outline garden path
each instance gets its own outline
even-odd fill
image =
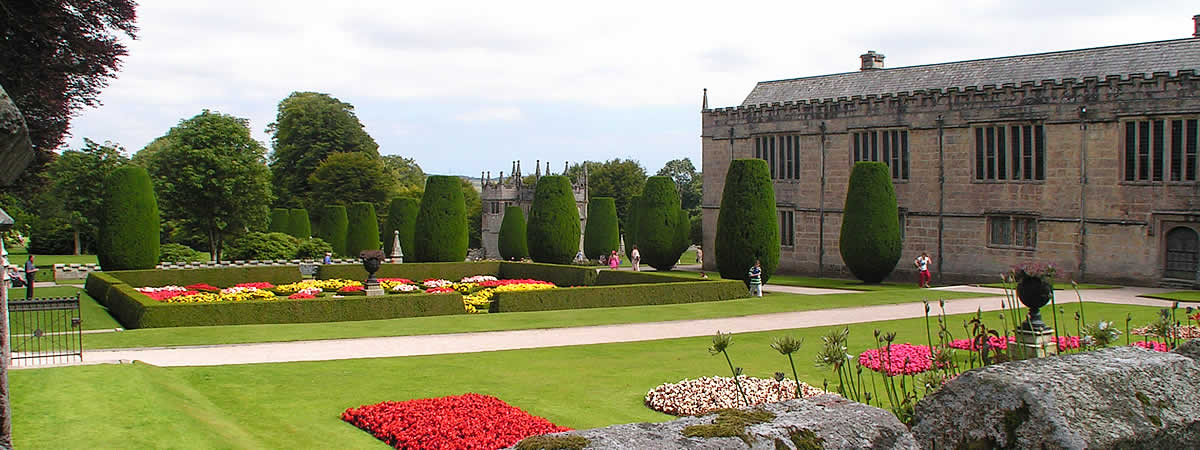
[[[159,366],[193,366],[330,360],[462,353],[653,340],[713,335],[716,331],[739,333],[822,326],[922,317],[924,313],[923,303],[912,303],[767,314],[739,317],[564,328],[411,336],[162,348],[91,350],[84,353],[88,363],[140,361]],[[1166,289],[1127,287],[1116,289],[1086,290],[1086,300],[1095,302],[1155,306],[1170,306],[1170,301],[1141,298],[1137,295],[1167,291]],[[946,313],[953,314],[1000,310],[1002,290],[967,286],[952,286],[937,289],[993,293],[999,296],[950,300],[946,301]]]

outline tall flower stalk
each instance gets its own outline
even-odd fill
[[[750,405],[748,398],[740,384],[739,377],[741,371],[740,368],[735,369],[727,352],[727,348],[732,344],[732,334],[723,334],[719,330],[712,340],[713,345],[709,349],[710,354],[715,355],[719,353],[724,355],[733,376],[734,381],[738,391],[744,403],[748,406]]]
[[[793,378],[796,382],[796,397],[801,398],[802,394],[797,373],[792,354],[799,350],[803,343],[803,338],[797,338],[790,336],[783,336],[785,337],[776,338],[770,346],[780,353],[787,356],[793,373]]]

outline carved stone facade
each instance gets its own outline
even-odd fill
[[[520,206],[527,220],[535,191],[535,184],[526,184],[523,179],[520,162],[514,161],[507,177],[502,171],[497,179],[492,179],[490,173],[482,174],[481,193],[482,210],[481,239],[485,259],[500,259],[498,244],[499,231],[504,218],[505,208],[509,206]],[[580,219],[580,248],[582,248],[582,230],[586,228],[588,194],[586,169],[582,180],[573,184],[572,188]],[[535,163],[535,180],[542,176],[541,161]],[[545,175],[551,175],[550,164],[547,160]],[[563,174],[567,173],[565,166]]]
[[[892,168],[903,238],[903,254],[893,279],[916,280],[910,261],[924,250],[933,255],[935,281],[994,281],[1014,263],[1033,260],[1057,263],[1061,279],[1132,284],[1198,286],[1197,238],[1200,234],[1200,188],[1196,147],[1200,146],[1200,38],[891,69],[865,68],[862,72],[760,83],[742,106],[702,110],[704,246],[712,249],[724,180],[731,158],[767,158],[772,169],[783,240],[780,271],[834,276],[847,273],[838,250],[841,217],[849,173],[856,159],[886,161]],[[860,86],[888,85],[898,90],[833,97],[828,86],[855,89]],[[1004,75],[1025,73],[1036,64],[1037,73],[1096,74],[1092,76],[1005,80]],[[1163,50],[1160,59],[1133,68],[1125,54],[1145,55],[1150,48]],[[920,84],[931,77],[962,82],[931,89]],[[832,97],[788,98],[790,92],[823,92]],[[990,79],[975,69],[991,64],[999,68]],[[706,258],[705,269],[715,269],[715,258]],[[1045,69],[1049,60],[1062,67]]]

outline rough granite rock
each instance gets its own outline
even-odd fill
[[[683,437],[682,430],[688,426],[713,423],[715,415],[682,418],[664,423],[635,423],[561,433],[581,435],[589,439],[588,449],[644,450],[651,449],[690,449],[701,450],[794,448],[788,435],[794,430],[809,430],[822,440],[825,449],[918,449],[917,444],[904,425],[891,413],[885,410],[850,401],[832,393],[819,396],[763,405],[762,408],[775,414],[775,420],[746,427],[747,434],[754,440],[750,446],[737,437],[693,438]],[[783,443],[786,447],[776,447],[777,443]]]
[[[0,85],[0,185],[8,185],[15,181],[33,160],[35,154],[32,148],[25,122],[22,114],[2,87]]]
[[[917,404],[913,432],[922,447],[939,449],[976,448],[1153,449],[1200,448],[1200,362],[1194,359],[1200,350],[1200,340],[1194,340],[1181,347],[1182,353],[1162,353],[1135,347],[1114,347],[1091,352],[999,364],[966,372]]]

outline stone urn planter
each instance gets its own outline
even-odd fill
[[[375,274],[379,269],[384,258],[383,250],[365,250],[360,252],[359,256],[362,261],[363,267],[368,273],[367,284],[377,283],[375,276]]]
[[[1045,329],[1046,325],[1042,319],[1039,309],[1049,303],[1053,294],[1053,280],[1055,269],[1053,264],[1030,263],[1015,265],[1011,274],[1016,282],[1016,294],[1021,303],[1030,309],[1029,318],[1021,324],[1021,328],[1031,330]]]

